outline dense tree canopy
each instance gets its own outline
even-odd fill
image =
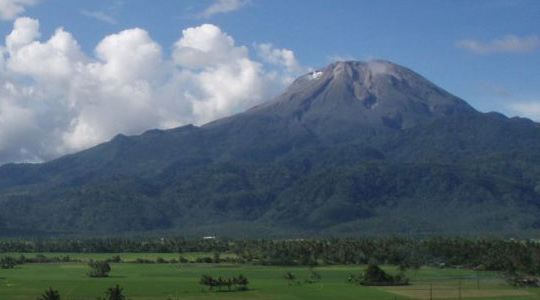
[[[269,265],[301,265],[340,264],[367,264],[373,260],[383,264],[396,265],[403,269],[410,268],[417,268],[424,265],[443,266],[460,266],[487,270],[521,272],[532,274],[540,274],[540,243],[533,241],[493,239],[475,239],[440,237],[420,239],[395,237],[389,238],[339,239],[261,240],[189,240],[181,238],[175,239],[62,239],[40,240],[0,240],[0,253],[25,252],[37,253],[35,257],[3,258],[18,263],[28,262],[69,261],[70,257],[45,257],[39,253],[48,252],[111,253],[111,262],[122,260],[115,254],[124,252],[155,253],[178,253],[179,257],[178,262],[188,262],[187,258],[182,259],[182,253],[195,252],[214,253],[205,258],[198,258],[202,262],[216,263],[215,253],[226,253],[235,255],[227,257],[220,256],[220,261]],[[91,264],[107,267],[109,263],[96,261]]]

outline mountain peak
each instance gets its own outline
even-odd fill
[[[442,117],[458,113],[468,113],[476,111],[464,101],[440,88],[420,75],[409,69],[385,60],[372,60],[367,62],[361,61],[341,61],[335,62],[321,69],[310,72],[301,76],[292,83],[285,93],[273,100],[249,110],[247,114],[269,114],[296,120],[306,125],[318,123],[322,120],[337,125],[366,125],[370,127],[389,127],[395,129],[401,129],[415,126],[430,119]]]
[[[365,84],[369,84],[369,81],[381,77],[393,77],[399,80],[402,80],[413,77],[414,75],[419,76],[419,75],[406,68],[385,60],[371,60],[369,61],[337,61],[320,70],[313,71],[301,77],[306,77],[311,80],[316,80],[320,79],[325,75],[331,75],[334,79],[357,80],[361,80]]]

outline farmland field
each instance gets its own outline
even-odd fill
[[[287,299],[367,299],[459,299],[461,294],[461,299],[537,299],[540,290],[535,288],[514,288],[509,286],[494,273],[454,269],[422,268],[416,271],[408,271],[407,275],[411,280],[412,285],[400,287],[365,287],[347,283],[349,274],[363,272],[364,266],[320,266],[314,268],[323,278],[317,283],[305,283],[310,271],[309,267],[257,266],[246,264],[228,264],[182,263],[146,264],[130,263],[138,258],[155,259],[159,257],[169,260],[178,258],[179,254],[159,254],[123,253],[118,255],[122,257],[123,263],[111,263],[112,271],[109,278],[89,278],[86,274],[89,270],[86,262],[38,263],[20,265],[13,269],[0,270],[0,299],[34,300],[50,287],[59,291],[63,299],[95,299],[103,294],[106,289],[117,284],[124,288],[124,294],[132,300],[155,299]],[[199,284],[199,278],[203,275],[230,277],[244,274],[250,281],[248,292],[208,292],[206,288]],[[69,255],[71,259],[83,260],[111,258],[114,254],[43,253],[48,257]],[[288,283],[283,278],[283,274],[288,271],[294,274],[298,283]],[[190,259],[212,255],[201,253],[191,253],[183,256]],[[384,267],[391,272],[396,272],[394,267]],[[37,254],[25,254],[30,258]],[[12,252],[13,257],[21,254]]]

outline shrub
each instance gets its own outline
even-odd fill
[[[109,263],[104,261],[92,261],[88,264],[91,269],[89,273],[88,274],[89,277],[108,277],[108,274],[111,270]]]
[[[165,258],[159,257],[156,259],[156,262],[160,264],[164,264],[168,262],[164,259]]]
[[[348,279],[349,282],[357,284],[366,285],[404,285],[408,284],[408,279],[404,278],[404,274],[400,272],[399,274],[395,275],[388,274],[377,265],[375,264],[369,264],[366,270],[361,274],[351,274]]]
[[[244,291],[248,290],[249,279],[241,274],[237,277],[227,278],[220,276],[217,278],[207,275],[202,275],[199,281],[199,284],[207,286],[209,291],[213,291],[213,287],[218,287],[218,290],[221,291],[223,287],[227,287],[229,291],[233,291],[232,290],[233,285],[235,291]]]
[[[15,258],[9,256],[5,256],[0,259],[0,268],[3,269],[13,269],[17,264],[17,262]]]

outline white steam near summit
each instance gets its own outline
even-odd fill
[[[270,98],[276,90],[281,90],[301,69],[291,50],[268,48],[267,50],[280,55],[274,55],[270,63],[273,68],[251,58],[248,47],[235,44],[234,39],[216,26],[209,24],[185,29],[173,48],[171,56],[164,54],[163,47],[154,41],[148,32],[139,28],[128,29],[105,37],[96,47],[92,56],[83,53],[77,41],[69,32],[60,27],[50,38],[42,38],[37,20],[29,18],[18,18],[11,33],[6,37],[0,61],[0,163],[16,161],[43,161],[86,148],[108,140],[118,133],[137,134],[152,128],[170,128],[190,123],[200,124],[241,110]]]

